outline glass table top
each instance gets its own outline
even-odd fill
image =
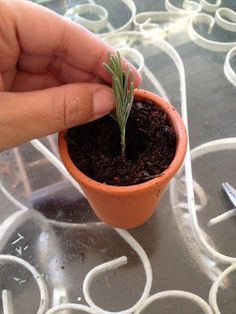
[[[76,182],[68,175],[60,161],[57,146],[57,134],[36,140],[0,154],[0,296],[0,314],[104,313],[183,314],[211,313],[234,314],[236,307],[236,204],[234,190],[236,186],[236,66],[236,2],[232,0],[185,1],[169,0],[123,1],[99,0],[94,1],[38,0],[37,2],[90,29],[116,48],[139,69],[143,81],[141,87],[154,92],[169,100],[181,114],[188,129],[190,146],[183,167],[171,182],[151,219],[141,227],[130,230],[113,229],[100,222],[94,214]]]

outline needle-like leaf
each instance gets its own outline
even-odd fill
[[[125,158],[126,139],[125,141],[126,131],[126,126],[127,122],[132,106],[134,98],[134,75],[129,69],[128,64],[127,64],[124,72],[122,65],[121,57],[119,52],[116,53],[116,55],[111,55],[108,51],[108,57],[109,63],[104,65],[105,69],[111,74],[112,78],[112,85],[114,93],[116,105],[116,109],[115,113],[118,124],[120,129],[121,135],[121,147],[122,157]]]

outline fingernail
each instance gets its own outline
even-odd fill
[[[93,113],[95,117],[99,117],[104,115],[112,111],[114,108],[115,103],[114,96],[112,89],[107,87],[108,88],[100,88],[94,93],[93,100],[93,108],[94,112]]]

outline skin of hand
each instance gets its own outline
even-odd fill
[[[114,49],[83,27],[67,20],[53,12],[43,7],[28,1],[20,0],[0,0],[0,151],[16,146],[27,141],[94,120],[110,112],[114,107],[114,98],[112,90],[108,85],[112,84],[110,77],[104,68],[103,62],[108,62],[107,51],[114,53]],[[140,78],[134,67],[129,64],[130,68],[135,74],[135,87],[140,85]],[[98,78],[102,79],[107,85],[97,83]],[[124,66],[128,62],[123,60]]]

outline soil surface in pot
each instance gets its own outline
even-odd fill
[[[176,149],[176,136],[174,130],[170,124],[167,115],[163,110],[149,102],[134,102],[127,124],[126,139],[126,156],[123,160],[121,156],[120,139],[120,132],[117,122],[108,115],[96,121],[80,126],[69,129],[66,138],[70,156],[72,160],[79,170],[91,178],[99,182],[111,185],[124,186],[132,185],[142,183],[161,175],[164,170],[167,169],[174,157]]]

